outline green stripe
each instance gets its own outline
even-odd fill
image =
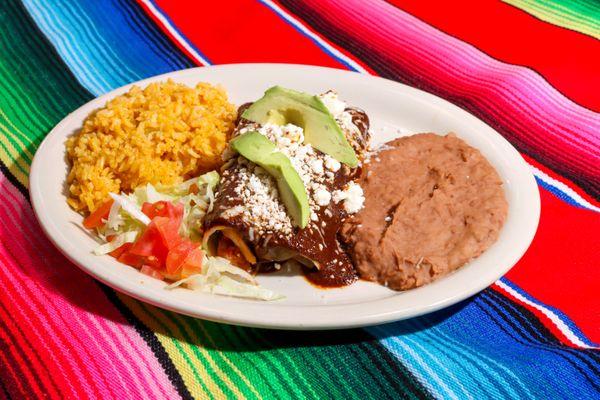
[[[503,1],[514,6],[544,21],[566,28],[600,39],[600,2],[585,0],[564,0],[560,1],[550,0],[505,0]]]
[[[3,2],[3,11],[0,15],[0,87],[3,94],[0,98],[0,108],[5,115],[0,121],[8,129],[14,137],[4,136],[17,149],[24,161],[30,164],[31,158],[25,154],[25,148],[32,154],[41,140],[55,124],[70,112],[91,99],[92,97],[87,91],[74,83],[75,79],[61,62],[49,43],[42,40],[43,36],[20,4],[13,0]]]

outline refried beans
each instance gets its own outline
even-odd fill
[[[341,236],[361,277],[368,280],[376,281],[395,290],[405,290],[426,284],[457,269],[482,253],[496,241],[507,214],[508,207],[499,175],[482,154],[454,135],[440,136],[429,132],[390,141],[364,168],[360,182],[366,197],[365,207],[357,214],[346,221],[341,231]]]

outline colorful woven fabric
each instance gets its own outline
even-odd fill
[[[2,0],[0,10],[0,398],[143,399],[298,398],[504,398],[585,399],[600,398],[600,94],[600,4],[591,0],[535,0],[426,2],[414,0],[235,0],[224,2],[188,2],[161,0]],[[96,96],[136,80],[187,67],[236,62],[285,62],[321,65],[378,75],[406,83],[450,100],[493,126],[522,152],[538,182],[543,208],[538,232],[528,252],[508,274],[483,292],[449,309],[423,317],[373,328],[325,332],[284,332],[226,326],[185,317],[137,301],[101,285],[70,264],[46,239],[35,219],[27,195],[28,173],[35,149],[51,128],[70,112]]]

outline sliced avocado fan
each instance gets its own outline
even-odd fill
[[[279,125],[290,123],[303,128],[305,141],[324,153],[351,167],[355,167],[358,163],[358,159],[354,150],[347,140],[344,134],[333,116],[318,96],[312,95],[278,86],[274,86],[266,91],[263,97],[255,102],[243,112],[242,117],[249,120],[260,124],[271,123]]]
[[[304,183],[288,157],[283,153],[277,150],[276,145],[266,137],[258,132],[254,131],[250,131],[233,139],[230,143],[232,149],[244,157],[258,165],[264,169],[275,178],[281,198],[294,225],[304,229],[308,224],[310,211],[308,197]]]

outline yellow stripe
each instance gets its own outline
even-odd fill
[[[3,146],[0,146],[0,159],[10,172],[19,182],[25,186],[28,186],[28,174],[30,166],[20,155],[13,145],[4,135],[0,135],[0,139]],[[0,124],[0,131],[7,131],[6,127]]]
[[[29,142],[26,143],[22,141],[21,137],[16,136],[8,129],[4,126],[0,125],[5,133],[13,138],[17,142],[21,144],[23,153],[25,153],[30,159],[34,158],[27,148],[28,145],[34,143],[26,134],[15,125],[12,122],[4,112],[1,108],[0,111],[0,116],[8,125],[8,127],[19,133],[19,134]]]
[[[22,170],[18,168],[16,162],[14,162],[12,157],[6,152],[4,148],[0,147],[0,160],[7,168],[10,173],[16,178],[18,182],[27,187],[28,183],[28,176]],[[27,169],[28,171],[28,166]]]
[[[197,359],[185,344],[181,336],[181,331],[171,322],[164,318],[160,319],[174,335],[172,338],[168,333],[163,333],[163,329],[156,323],[146,311],[142,309],[138,301],[122,294],[118,294],[120,299],[148,328],[152,330],[167,352],[169,356],[175,365],[191,395],[196,399],[206,399],[210,398],[210,394],[216,398],[225,398],[225,395],[212,378],[200,362],[194,365],[208,391],[207,393],[202,386],[197,380],[193,371],[188,362],[183,355],[182,350],[189,360]],[[175,344],[179,342],[180,348]]]
[[[219,352],[224,361],[228,364],[243,381],[257,398],[261,399],[262,397],[251,382],[247,378],[229,359],[224,352]],[[207,338],[213,348],[217,348],[217,345],[211,336],[202,323],[198,323],[198,325]]]
[[[189,329],[190,324],[186,321],[178,314],[174,314],[174,317],[178,319],[181,325],[183,325],[188,335],[192,337],[192,342],[199,345],[189,344],[191,345],[182,345],[188,348],[191,346],[195,346],[205,358],[213,369],[213,370],[224,383],[228,386],[238,399],[245,399],[245,397],[239,390],[236,386],[222,370],[214,361],[211,356],[209,352],[200,345],[201,341],[199,337],[194,330]],[[167,317],[162,320],[168,319]]]

